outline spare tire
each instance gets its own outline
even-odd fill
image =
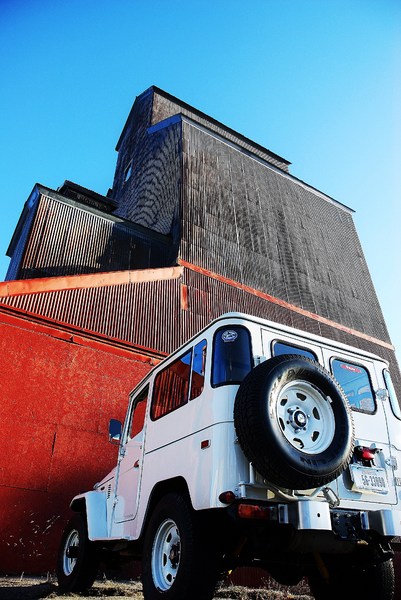
[[[255,468],[267,481],[284,488],[302,490],[320,487],[337,478],[348,466],[352,455],[354,443],[354,430],[350,406],[346,397],[339,384],[328,371],[316,362],[304,356],[288,354],[274,357],[258,365],[245,377],[238,390],[235,401],[234,420],[238,440],[245,455]]]

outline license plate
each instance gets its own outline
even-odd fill
[[[354,490],[367,491],[379,493],[389,493],[388,484],[385,469],[379,468],[367,467],[351,464],[349,467]]]

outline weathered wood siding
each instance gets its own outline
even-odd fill
[[[182,234],[179,256],[189,262],[264,292],[352,328],[389,342],[389,336],[354,224],[351,211],[295,179],[273,169],[266,163],[243,153],[240,148],[225,143],[188,122],[183,122],[183,175]]]

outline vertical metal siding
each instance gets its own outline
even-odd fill
[[[82,274],[136,268],[145,268],[169,266],[172,262],[171,251],[171,240],[149,231],[141,234],[123,222],[109,216],[104,216],[69,203],[57,200],[49,196],[41,195],[37,202],[37,210],[33,220],[30,234],[23,258],[20,262],[18,277],[24,279],[35,277]]]
[[[96,288],[75,289],[62,291],[19,295],[1,299],[2,303],[61,322],[66,323],[113,338],[133,343],[160,351],[169,353],[182,343],[179,328],[178,314],[180,309],[180,280],[173,279],[165,281],[154,281]]]
[[[393,351],[366,339],[294,311],[227,282],[184,268],[182,279],[143,282],[41,293],[23,294],[0,299],[3,303],[62,322],[66,323],[116,339],[143,346],[161,352],[170,353],[215,318],[228,311],[238,311],[251,314],[351,345],[379,354],[390,363],[396,389],[401,398],[401,379],[399,367]],[[186,286],[186,305],[181,307],[181,286]]]

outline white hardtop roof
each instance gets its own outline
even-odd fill
[[[349,345],[299,329],[259,317],[245,313],[237,312],[227,312],[214,319],[202,331],[204,331],[211,325],[227,319],[238,319],[250,321],[277,331],[278,333],[282,332],[295,335],[302,338],[307,342],[308,340],[316,343],[347,352],[351,352],[370,359],[378,360],[386,364],[388,364],[386,360],[380,356],[354,346]]]
[[[289,326],[245,313],[237,312],[227,312],[222,314],[211,321],[202,329],[163,359],[160,363],[151,369],[141,382],[131,390],[130,396],[143,386],[154,372],[164,365],[167,360],[178,354],[212,326],[217,326],[225,321],[248,321],[264,327],[275,330],[278,334],[285,333],[295,335],[299,338],[304,339],[306,344],[309,341],[329,348],[338,350],[360,356],[361,358],[380,361],[388,367],[388,361],[377,355],[356,347],[339,342]]]

